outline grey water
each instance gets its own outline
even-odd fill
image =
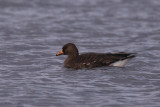
[[[0,0],[0,107],[160,107],[160,0]],[[137,57],[133,59],[127,64],[125,68],[111,67],[102,67],[90,69],[84,69],[80,70],[68,69],[63,67],[63,62],[67,56],[55,56],[57,52],[61,49],[64,44],[70,42],[75,43],[81,53],[86,52],[126,52],[137,53]]]

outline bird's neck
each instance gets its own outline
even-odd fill
[[[64,65],[67,66],[69,65],[67,64],[74,64],[75,59],[79,56],[77,55],[68,55],[68,56],[64,62]]]
[[[80,55],[77,53],[75,54],[68,55],[68,58],[66,59],[74,59]]]

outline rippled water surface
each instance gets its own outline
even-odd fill
[[[160,0],[1,0],[0,5],[0,106],[3,107],[159,107],[160,105]],[[121,51],[137,53],[137,57],[131,60],[125,68],[109,67],[103,67],[91,69],[76,70],[64,68],[63,66],[63,62],[66,56],[54,56],[61,49],[64,44],[69,42],[72,42],[76,44],[79,49],[80,53],[87,52],[117,52]]]

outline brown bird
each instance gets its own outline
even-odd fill
[[[117,53],[86,53],[79,55],[79,53],[77,47],[76,48],[75,44],[71,43],[66,43],[68,44],[65,44],[61,50],[62,51],[59,51],[56,55],[56,56],[63,55],[68,55],[67,59],[64,62],[64,66],[68,68],[80,69],[85,68],[89,68],[105,66],[111,66],[124,67],[126,65],[127,61],[136,56],[134,55],[136,54],[130,53],[121,52]]]

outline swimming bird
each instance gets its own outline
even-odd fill
[[[75,44],[71,43],[66,43],[68,44],[65,44],[61,50],[56,54],[56,56],[63,55],[68,55],[68,56],[64,62],[64,67],[76,69],[89,68],[99,67],[104,66],[111,66],[124,67],[128,61],[129,60],[135,57],[135,54],[131,53],[120,52],[116,53],[95,53],[91,52],[89,53],[79,54],[79,52]]]

